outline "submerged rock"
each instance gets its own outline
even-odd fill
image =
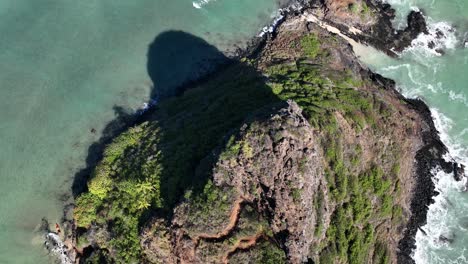
[[[440,235],[438,239],[439,239],[439,242],[443,244],[448,245],[452,243],[453,243],[454,239],[454,236],[450,234],[448,235]]]

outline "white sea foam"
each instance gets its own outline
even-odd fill
[[[264,36],[266,34],[274,32],[274,31],[279,24],[284,18],[283,12],[285,12],[281,9],[279,9],[273,16],[273,22],[268,26],[263,27],[259,34],[257,35],[260,37]]]
[[[67,248],[64,244],[60,237],[57,234],[53,233],[47,233],[45,237],[47,239],[46,240],[45,244],[50,253],[59,260],[60,264],[73,264],[73,262],[69,257],[67,253]]]
[[[449,93],[449,99],[453,101],[457,101],[462,103],[466,106],[468,106],[468,102],[466,97],[465,95],[461,93],[457,93],[451,90],[447,92]]]
[[[468,48],[468,32],[466,32],[465,31],[463,40],[464,42],[464,48]]]
[[[197,9],[201,9],[204,6],[213,1],[216,1],[214,0],[201,0],[197,1],[193,1],[192,3],[193,7]]]
[[[413,40],[411,46],[405,52],[413,52],[420,53],[426,57],[435,56],[441,56],[445,50],[454,50],[459,42],[456,35],[456,31],[454,27],[449,23],[444,21],[439,22],[435,22],[430,18],[426,18],[428,31],[429,34],[420,34],[417,38]]]
[[[465,177],[460,181],[455,181],[453,175],[445,173],[437,167],[433,172],[433,179],[436,189],[441,194],[433,198],[435,203],[429,206],[426,225],[422,227],[424,232],[418,231],[416,235],[416,248],[413,257],[417,264],[436,263],[467,263],[461,261],[465,261],[465,251],[462,251],[458,258],[450,262],[446,259],[441,257],[439,252],[435,252],[440,249],[447,250],[452,250],[450,241],[458,239],[457,232],[463,230],[458,222],[459,216],[468,213],[468,202],[456,200],[456,194],[462,192],[466,191],[467,178]],[[462,145],[457,143],[454,138],[449,136],[450,131],[454,124],[453,120],[444,115],[437,109],[430,109],[434,119],[434,123],[440,134],[441,139],[447,147],[449,151],[445,158],[449,161],[455,161],[464,164],[468,164],[468,150]],[[459,213],[454,215],[454,211]]]
[[[465,146],[457,142],[457,138],[461,136],[459,135],[454,137],[450,137],[449,134],[454,124],[454,121],[443,114],[436,108],[430,109],[434,119],[434,123],[440,134],[441,141],[447,146],[449,152],[447,158],[445,159],[454,160],[459,163],[463,164],[468,165],[468,148]]]
[[[137,113],[141,115],[142,114],[146,112],[157,104],[158,101],[155,99],[151,99],[147,102],[143,103],[143,106],[136,111]]]
[[[276,12],[272,14],[272,22],[267,26],[263,27],[258,36],[261,37],[269,33],[273,33],[278,26],[283,20],[287,12],[298,11],[302,9],[303,8],[302,4],[298,1],[295,2],[290,4],[289,5],[289,6],[285,8],[281,8],[276,11]]]
[[[468,36],[456,32],[450,23],[437,21],[427,17],[429,35],[422,34],[413,42],[411,46],[401,54],[402,60],[407,63],[381,67],[378,71],[384,75],[402,81],[403,94],[408,97],[426,97],[432,101],[434,97],[443,96],[460,107],[458,115],[449,115],[457,120],[457,122],[442,113],[451,110],[454,106],[444,107],[443,112],[433,108],[431,111],[435,125],[440,134],[441,141],[447,146],[449,152],[444,159],[468,165],[468,147],[466,143],[467,128],[460,128],[459,122],[464,122],[468,120],[464,115],[467,110],[467,95],[460,91],[459,87],[450,87],[449,82],[437,78],[442,74],[446,74],[446,58],[433,58],[441,55],[438,50],[447,51],[447,57],[453,56],[451,50],[464,46],[468,48]],[[467,234],[468,226],[468,199],[467,180],[466,175],[462,181],[456,182],[452,174],[447,174],[435,167],[432,174],[436,189],[440,194],[434,198],[435,203],[429,206],[426,225],[422,227],[422,231],[418,231],[416,237],[416,249],[413,253],[413,258],[417,264],[429,264],[468,263],[468,238]],[[383,0],[402,12],[397,13],[396,25],[405,27],[407,13],[417,1],[409,0]],[[436,0],[423,3],[427,11],[429,6],[435,5]],[[468,57],[465,57],[465,65],[468,64]],[[434,47],[429,49],[429,44]]]

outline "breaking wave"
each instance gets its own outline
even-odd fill
[[[289,4],[287,7],[278,9],[272,16],[272,21],[270,25],[266,26],[262,29],[258,35],[260,37],[264,36],[266,34],[273,33],[278,26],[282,23],[287,13],[292,12],[299,11],[303,9],[303,3],[299,0]]]
[[[466,238],[459,234],[467,233],[468,225],[468,198],[460,193],[466,194],[467,190],[467,178],[465,177],[460,181],[456,181],[452,174],[448,174],[437,168],[433,170],[433,180],[437,190],[440,194],[434,198],[434,203],[429,206],[427,220],[427,224],[418,231],[416,237],[416,249],[413,256],[416,263],[426,264],[427,263],[468,263],[466,252]],[[441,139],[447,147],[450,153],[444,159],[458,162],[462,164],[468,164],[468,150],[462,145],[456,142],[449,134],[454,122],[449,118],[441,113],[438,109],[433,108],[431,111],[434,119],[434,123],[440,134]],[[446,252],[450,252],[450,256],[446,255]],[[453,252],[456,250],[460,252]]]
[[[61,264],[73,264],[74,262],[69,258],[68,253],[68,249],[64,244],[60,237],[56,234],[51,232],[45,235],[45,245],[46,247],[52,255],[56,257],[60,263]]]
[[[437,56],[443,55],[445,50],[452,50],[456,48],[459,42],[456,35],[456,31],[454,27],[449,23],[444,21],[440,22],[434,22],[429,18],[425,18],[428,22],[428,34],[420,34],[412,43],[411,47],[406,50],[411,51],[416,50],[430,56],[432,55]]]
[[[216,1],[214,0],[201,0],[197,1],[193,1],[192,3],[193,7],[197,9],[201,9],[204,6],[213,1]]]

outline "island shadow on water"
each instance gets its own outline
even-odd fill
[[[161,153],[160,193],[164,203],[163,209],[153,204],[139,217],[139,228],[154,216],[170,219],[174,207],[180,200],[186,190],[191,189],[195,195],[202,191],[208,180],[212,169],[219,157],[220,152],[230,136],[235,135],[243,124],[253,122],[265,115],[252,114],[256,112],[269,113],[285,106],[285,102],[279,99],[265,83],[265,77],[248,63],[228,58],[216,48],[200,38],[181,31],[169,31],[158,35],[149,47],[147,69],[154,85],[150,94],[151,98],[158,98],[158,103],[142,114],[132,114],[118,106],[113,107],[117,118],[107,124],[100,139],[89,147],[85,168],[76,173],[72,188],[74,198],[87,190],[87,182],[91,177],[93,169],[103,157],[105,146],[126,129],[149,121],[151,128],[159,129],[157,148]],[[141,171],[148,157],[131,158],[127,171]],[[143,138],[139,143],[143,146],[154,144],[154,138]],[[65,216],[64,221],[72,225],[73,221]],[[199,86],[196,90],[187,90]]]
[[[225,66],[236,62],[228,58],[215,47],[211,45],[203,39],[182,31],[166,31],[157,36],[149,46],[147,54],[147,72],[153,83],[149,98],[152,100],[162,101],[172,96],[180,96],[186,89],[203,82]],[[107,124],[103,130],[99,140],[95,142],[88,148],[86,160],[86,166],[75,174],[72,185],[72,190],[73,198],[88,190],[86,184],[93,169],[102,158],[105,146],[112,142],[115,137],[129,128],[147,120],[150,115],[155,112],[156,108],[151,102],[147,104],[153,107],[144,111],[133,112],[117,105],[113,107],[115,118]],[[91,131],[95,132],[92,127]]]

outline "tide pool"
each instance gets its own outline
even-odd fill
[[[216,1],[160,0],[121,1],[113,0],[91,1],[53,0],[2,0],[0,4],[0,221],[0,263],[46,263],[51,262],[42,247],[42,238],[34,231],[44,216],[52,223],[59,222],[62,216],[63,200],[71,193],[70,188],[74,174],[84,166],[89,145],[98,140],[105,125],[115,117],[114,106],[120,106],[132,112],[142,107],[144,102],[148,101],[152,84],[146,69],[148,46],[158,34],[168,30],[181,30],[202,38],[224,52],[232,52],[237,47],[241,47],[264,26],[271,21],[279,5],[278,1],[264,0],[220,0]],[[165,65],[172,68],[178,65]]]

